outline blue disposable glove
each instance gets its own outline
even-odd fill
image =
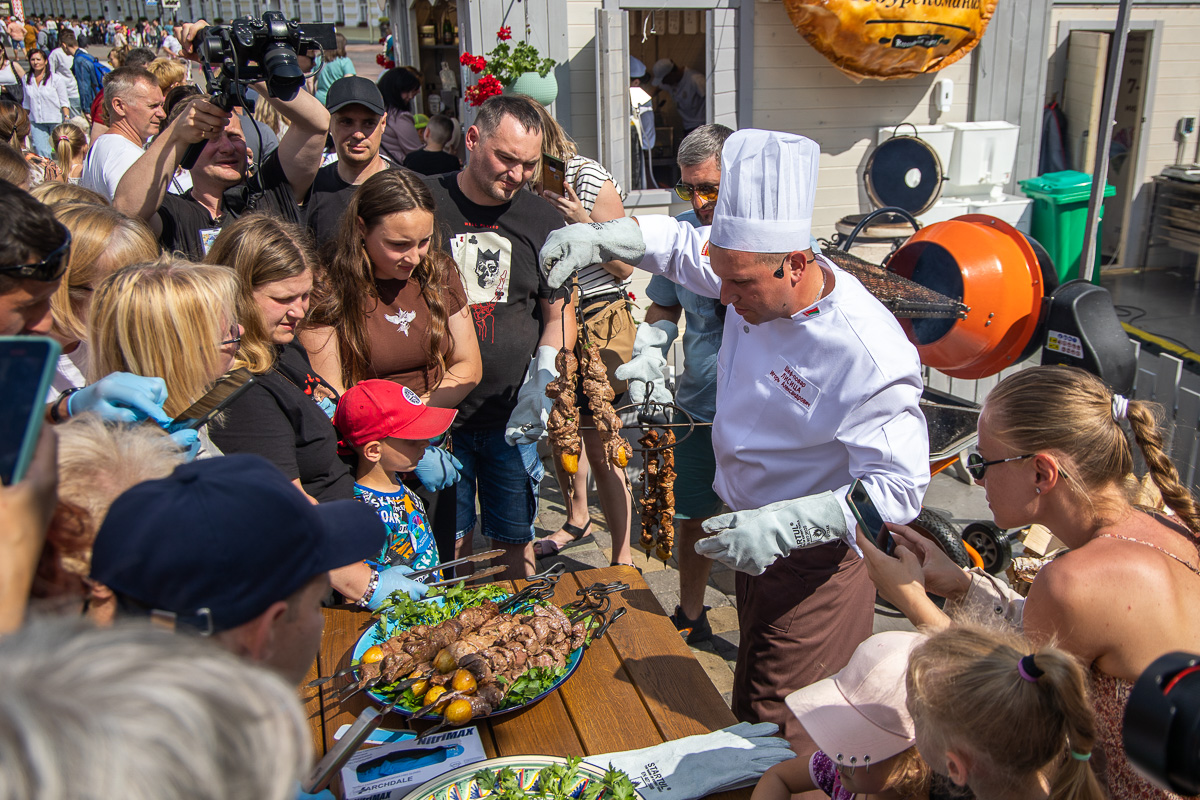
[[[326,789],[317,793],[308,793],[297,787],[296,796],[296,800],[336,800],[336,797],[331,790]]]
[[[336,404],[331,398],[326,396],[319,399],[317,402],[318,407],[332,420],[333,417],[336,410]]]
[[[181,429],[170,434],[170,437],[185,454],[186,462],[190,462],[194,460],[200,451],[201,443],[198,430],[193,429]]]
[[[378,584],[374,592],[367,602],[368,609],[377,610],[395,591],[402,591],[407,593],[411,600],[420,600],[428,591],[428,587],[424,584],[407,576],[414,571],[400,564],[380,571]]]
[[[849,539],[844,512],[833,491],[792,500],[780,501],[760,508],[719,515],[706,520],[701,527],[709,536],[698,541],[694,547],[697,553],[722,563],[734,570],[760,576],[777,558],[787,557],[792,550]]]
[[[633,265],[638,264],[645,255],[646,247],[640,227],[633,218],[624,217],[601,223],[590,222],[574,224],[552,231],[546,239],[539,256],[542,271],[551,287],[558,288],[568,281],[575,272],[581,268],[616,260]]]
[[[541,345],[531,360],[522,385],[519,390],[516,405],[506,425],[505,440],[509,445],[532,444],[546,436],[548,421],[553,402],[546,394],[546,386],[559,375],[555,363],[557,350],[551,346]]]
[[[630,361],[617,367],[614,374],[617,379],[628,381],[629,401],[640,404],[645,401],[649,384],[654,383],[649,398],[652,402],[668,404],[673,402],[673,396],[666,387],[663,372],[666,362],[666,352],[678,334],[678,326],[665,319],[651,323],[643,323],[638,326]]]
[[[431,446],[427,447],[421,459],[414,470],[415,475],[425,488],[431,491],[439,491],[458,482],[463,465],[454,455],[442,448]]]
[[[67,408],[68,416],[92,411],[108,422],[133,423],[148,418],[164,426],[171,422],[162,407],[168,396],[165,381],[155,377],[150,378],[122,372],[110,374],[68,397]]]

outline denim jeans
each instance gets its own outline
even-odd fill
[[[51,134],[54,128],[59,124],[58,122],[38,123],[31,123],[30,138],[31,149],[38,155],[47,158],[52,157],[51,138]]]
[[[483,535],[492,540],[509,544],[524,544],[533,540],[540,484],[545,472],[534,444],[511,446],[504,440],[504,428],[489,430],[459,431],[453,432],[453,452],[463,465],[457,486],[457,535],[470,535],[476,523],[476,494],[479,499]]]

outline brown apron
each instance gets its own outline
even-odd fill
[[[855,648],[872,634],[875,591],[863,560],[841,542],[792,552],[789,557],[776,561],[760,576],[736,573],[736,595],[740,633],[732,706],[735,716],[742,721],[776,723],[797,753],[811,752],[815,745],[783,701],[789,693],[833,674],[847,664]]]

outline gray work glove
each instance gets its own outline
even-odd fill
[[[652,402],[668,404],[673,402],[673,396],[666,387],[663,372],[666,362],[666,354],[671,344],[678,335],[678,326],[665,319],[651,323],[642,323],[637,330],[630,361],[617,367],[614,374],[617,379],[627,381],[630,402],[641,404],[646,400],[648,384],[654,383],[649,397]]]
[[[849,539],[843,509],[832,491],[793,500],[780,501],[760,508],[719,515],[704,522],[702,528],[709,536],[698,541],[694,547],[697,553],[722,563],[734,570],[760,576],[777,558],[786,557],[794,550]]]
[[[627,773],[643,797],[670,800],[692,800],[718,792],[755,784],[766,770],[778,763],[792,759],[795,755],[786,740],[775,736],[779,726],[772,723],[751,724],[743,722],[713,733],[691,736],[642,749],[585,757],[586,762],[601,769],[615,768]]]
[[[635,265],[644,257],[646,248],[640,227],[632,218],[627,217],[601,223],[577,223],[552,231],[546,240],[540,252],[540,263],[551,287],[558,288],[568,281],[575,272],[582,268],[615,260]]]
[[[546,435],[548,420],[553,401],[546,396],[546,386],[559,375],[555,365],[556,349],[547,345],[541,345],[532,358],[523,383],[519,390],[516,405],[506,425],[505,437],[507,444],[514,445],[535,443]]]

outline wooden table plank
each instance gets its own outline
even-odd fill
[[[558,691],[572,719],[586,755],[591,755],[643,748],[664,741],[607,636],[593,642],[586,652],[578,670]],[[577,575],[564,576],[563,582],[572,577],[578,586],[584,585]],[[614,626],[630,624],[628,617],[615,621]],[[583,575],[587,585],[591,585],[590,575]]]
[[[354,606],[345,605],[325,608],[326,628],[318,658],[322,676],[336,673],[350,664],[354,646],[361,634],[375,622],[374,617]],[[360,712],[374,703],[364,692],[360,692],[345,702],[339,703],[336,698],[348,683],[348,677],[330,682],[321,688],[322,701],[324,705],[324,745],[326,750],[335,743],[334,734],[341,725],[352,723]]]
[[[598,580],[623,580],[635,587],[614,600],[614,606],[620,605],[629,609],[625,617],[608,631],[608,636],[665,741],[700,733],[706,733],[732,725],[737,721],[723,699],[683,641],[649,588],[632,567],[618,566],[588,572]]]

